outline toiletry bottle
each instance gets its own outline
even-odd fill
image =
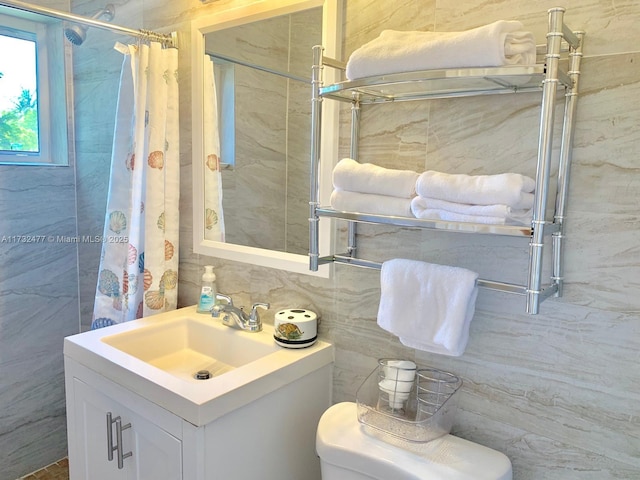
[[[197,313],[210,313],[211,309],[215,304],[217,291],[216,286],[216,276],[213,272],[213,266],[209,265],[205,267],[205,271],[202,277],[201,292],[199,302],[197,308]]]

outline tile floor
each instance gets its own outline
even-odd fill
[[[40,470],[21,478],[20,480],[69,480],[68,458],[65,458]]]

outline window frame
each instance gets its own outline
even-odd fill
[[[52,36],[57,34],[61,38],[61,22],[40,21],[16,17],[0,13],[0,34],[35,41],[36,45],[36,77],[38,120],[39,152],[33,152],[0,150],[0,165],[69,165],[69,147],[71,139],[68,134],[73,131],[69,119],[68,111],[71,105],[69,101],[68,76],[66,59],[67,55],[63,52],[54,55],[54,50],[60,46],[65,47],[62,39],[50,47]],[[59,59],[63,64],[60,75],[65,78],[53,80],[51,74],[51,63]],[[63,99],[54,103],[53,94]],[[56,112],[63,104],[65,108],[63,112]]]

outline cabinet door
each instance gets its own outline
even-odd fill
[[[125,464],[128,460],[132,460],[127,478],[129,480],[182,480],[182,445],[181,441],[152,423],[138,415],[130,415],[132,425],[130,435],[131,443],[125,443],[125,452],[133,451],[132,457],[124,460]]]
[[[67,412],[75,416],[75,432],[68,432],[76,435],[77,453],[71,457],[72,464],[71,468],[72,480],[182,480],[182,468],[181,442],[145,418],[132,412],[113,399],[97,391],[74,377],[74,388],[75,412]],[[117,427],[121,427],[122,455],[131,454],[122,460],[121,469],[118,465],[118,452],[113,450],[113,458],[109,460],[109,443],[115,447],[118,443]],[[109,413],[112,423],[108,423]],[[108,433],[111,427],[111,440]]]

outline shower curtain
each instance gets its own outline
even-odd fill
[[[204,55],[204,74],[203,135],[204,161],[206,166],[204,170],[205,228],[205,239],[224,242],[225,238],[224,218],[222,204],[222,176],[220,166],[220,152],[219,115],[217,99],[217,87],[215,77],[215,66],[209,55]]]
[[[121,74],[111,164],[110,182],[93,318],[92,329],[130,320],[177,308],[179,213],[179,120],[178,115],[177,50],[173,48],[163,48],[157,41],[149,44],[129,45],[116,44],[116,48],[124,55]]]

